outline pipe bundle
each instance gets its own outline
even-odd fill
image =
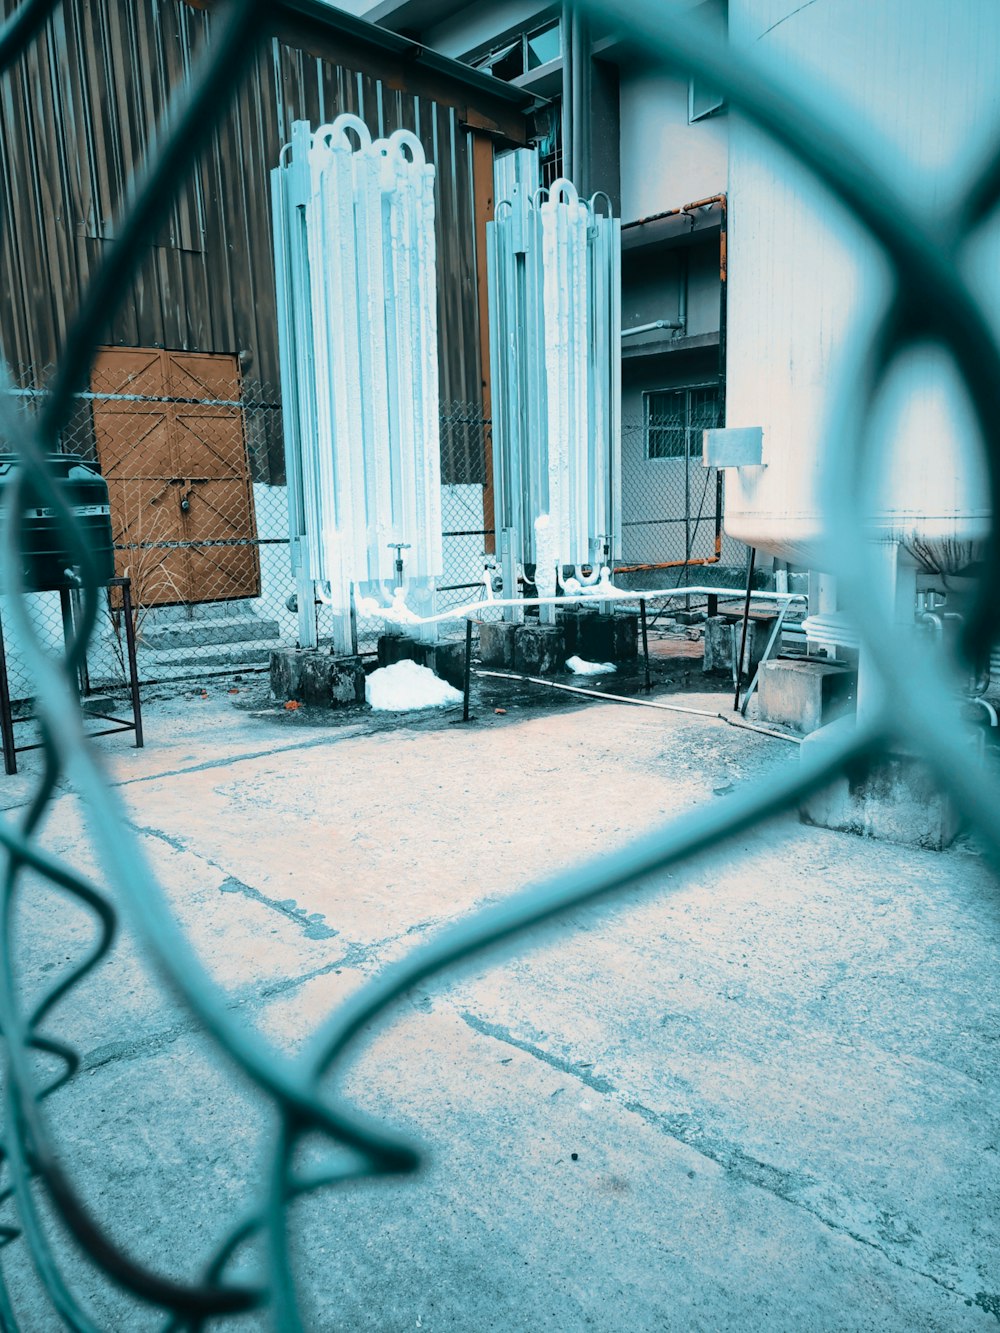
[[[434,188],[435,171],[416,136],[403,129],[375,142],[359,117],[346,114],[312,132],[308,122],[295,122],[291,141],[271,175],[282,378],[282,398],[293,567],[300,581],[319,585],[320,597],[344,615],[350,611],[351,585],[395,580],[395,543],[407,544],[409,579],[434,579],[442,570]]]
[[[544,565],[596,567],[620,553],[620,221],[597,211],[597,197],[585,202],[567,179],[556,180],[548,190],[535,188],[535,154],[524,150],[506,164],[505,195],[488,230],[495,502],[497,532],[508,536],[521,563]]]

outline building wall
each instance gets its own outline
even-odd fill
[[[687,280],[687,337],[707,335],[718,331],[720,310],[718,233],[712,233],[706,243],[689,247],[650,247],[624,252],[623,263],[622,328],[626,329],[661,319],[674,319],[678,316],[681,285]],[[638,336],[639,340],[672,336],[666,330]],[[628,347],[639,343],[628,339]]]
[[[827,472],[837,454],[829,435],[833,394],[853,392],[854,363],[889,297],[885,260],[857,221],[838,208],[803,168],[740,120],[733,137],[729,346],[729,421],[763,427],[763,468],[733,471],[728,519],[734,533],[784,559],[821,568],[828,562]],[[805,88],[830,117],[838,107],[874,162],[872,176],[887,180],[944,242],[957,194],[1000,126],[1000,89],[995,60],[1000,44],[1000,8],[990,0],[943,5],[934,0],[819,0],[806,8],[787,0],[732,0],[733,32],[792,79],[801,70]],[[952,573],[977,557],[990,520],[980,444],[948,357],[924,346],[898,358],[868,419],[867,455],[879,458],[869,480],[870,530],[907,546],[924,569]],[[995,217],[977,236],[966,267],[986,309],[996,310],[1000,228]]]
[[[277,387],[279,371],[268,174],[296,118],[322,124],[344,110],[357,113],[380,135],[402,126],[416,131],[437,171],[440,364],[442,400],[481,405],[483,385],[479,345],[478,278],[473,220],[472,137],[462,126],[474,113],[459,102],[444,103],[426,95],[427,72],[399,73],[388,58],[384,78],[347,69],[330,52],[322,59],[288,40],[264,44],[233,105],[152,241],[132,288],[110,318],[105,341],[113,345],[236,354],[255,379]],[[185,81],[213,22],[212,15],[175,0],[66,0],[4,82],[0,103],[0,333],[3,354],[24,380],[39,381],[58,355],[84,287],[107,251],[130,175],[141,158],[172,90]],[[278,480],[284,470],[279,437],[269,443],[270,475],[260,480]],[[524,134],[521,116],[507,107],[508,132]],[[16,0],[0,0],[0,16],[11,13]]]
[[[728,120],[726,114],[688,124],[688,82],[656,70],[630,70],[621,68],[620,99],[622,132],[621,145],[621,188],[623,221],[628,222],[726,191]]]
[[[655,65],[641,65],[630,59],[622,64],[620,85],[622,218],[625,223],[726,191],[727,169],[728,115],[724,113],[689,124],[689,79],[672,74]],[[691,9],[691,17],[701,19],[721,34],[725,29],[725,0],[705,0]]]

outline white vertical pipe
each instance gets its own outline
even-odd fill
[[[297,540],[294,555],[300,574],[325,586],[320,596],[334,608],[336,647],[350,643],[350,584],[394,576],[394,554],[386,548],[393,537],[413,547],[413,565],[431,593],[442,566],[433,173],[415,136],[404,130],[375,145],[358,117],[343,115],[311,136],[307,122],[295,122],[290,163],[277,169],[272,184],[282,352],[283,395],[289,423],[285,436],[290,484],[290,531]]]

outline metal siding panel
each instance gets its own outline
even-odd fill
[[[58,327],[52,307],[61,299],[61,293],[53,292],[50,281],[38,193],[33,109],[29,95],[30,86],[41,77],[37,60],[37,44],[32,47],[27,56],[3,83],[5,122],[3,136],[11,151],[11,175],[14,213],[12,230],[21,277],[21,290],[29,320],[30,361],[36,366],[45,365],[53,358],[45,352],[56,345]]]
[[[186,77],[192,53],[211,26],[210,15],[158,0],[134,0],[126,7],[109,0],[64,0],[44,36],[9,75],[0,91],[0,208],[4,214],[0,242],[1,316],[6,354],[21,366],[53,363],[83,286],[105,251],[113,215],[120,205],[127,175],[163,112],[171,88]],[[190,182],[186,183],[160,241],[144,262],[128,297],[112,318],[107,340],[134,347],[160,345],[208,351],[251,351],[255,376],[274,385],[279,377],[267,176],[295,114],[329,118],[354,110],[378,133],[379,82],[273,41],[265,49]],[[414,128],[438,172],[439,311],[442,399],[479,402],[479,366],[469,157],[454,114],[407,91],[404,79],[401,90],[382,89],[383,129]]]

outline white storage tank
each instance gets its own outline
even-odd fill
[[[862,230],[798,164],[735,115],[731,116],[727,425],[763,427],[763,467],[730,469],[726,478],[726,529],[730,534],[780,558],[812,568],[824,568],[817,544],[822,531],[823,442],[828,410],[840,385],[844,353],[869,332],[889,290],[885,264]],[[868,137],[890,182],[929,225],[943,219],[1000,127],[1000,1],[991,0],[770,0],[729,0],[731,40],[801,70],[830,113],[840,102],[869,126]],[[898,542],[925,571],[950,574],[969,567],[988,528],[984,476],[970,414],[956,375],[941,352],[922,348],[896,367],[873,419],[872,444],[886,453],[871,525],[880,537]],[[994,311],[1000,298],[998,229],[991,225],[970,256],[970,272]]]

